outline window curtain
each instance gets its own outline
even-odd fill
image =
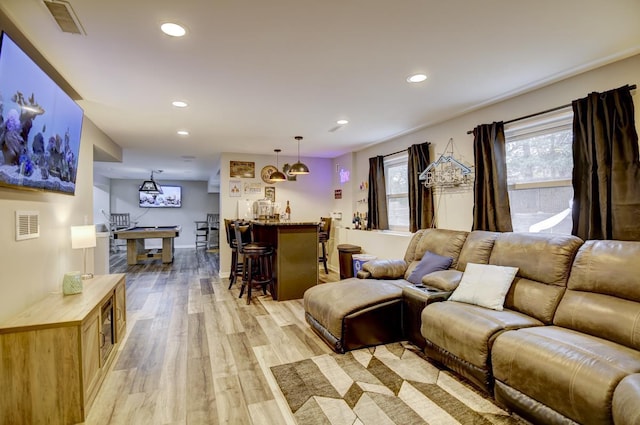
[[[472,230],[498,231],[503,232],[512,231],[512,226],[508,193],[507,188],[507,178],[504,127],[503,122],[495,122],[491,124],[480,125],[474,129],[474,159],[475,171],[474,194],[473,223]]]
[[[573,234],[585,240],[594,239],[640,240],[640,167],[638,139],[634,121],[634,108],[630,86],[626,86],[604,93],[591,93],[585,98],[572,101],[574,114],[573,131],[573,155],[574,165],[572,178],[574,190],[572,213],[573,223]]]
[[[384,169],[384,156],[377,156],[369,159],[369,183],[368,196],[369,200],[368,205],[368,221],[367,228],[385,230],[389,228],[388,221],[388,216],[386,198],[386,185]]]
[[[432,189],[425,187],[419,179],[420,173],[431,163],[430,159],[429,150],[430,143],[426,142],[421,144],[416,144],[409,147],[408,152],[408,191],[409,213],[409,230],[413,233],[420,229],[431,227],[434,221],[434,209]]]

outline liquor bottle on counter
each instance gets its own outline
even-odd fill
[[[291,212],[289,200],[287,200],[286,208],[285,209],[286,219],[290,221],[291,217]]]

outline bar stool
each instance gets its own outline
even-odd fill
[[[328,217],[322,217],[319,225],[318,240],[321,245],[322,250],[322,254],[319,258],[319,262],[323,263],[325,272],[325,274],[328,274],[326,244],[330,238],[330,234],[331,224],[332,218]]]
[[[251,243],[243,247],[244,252],[243,281],[239,297],[242,298],[246,285],[247,289],[247,304],[250,304],[251,300],[252,288],[259,285],[262,289],[264,295],[266,295],[266,288],[268,284],[270,293],[275,300],[274,294],[273,275],[273,255],[274,251],[272,246],[264,243]]]
[[[243,271],[243,261],[239,261],[243,253],[244,246],[252,242],[250,223],[242,221],[236,221],[225,219],[225,225],[227,232],[227,241],[232,251],[230,274],[229,278],[230,282],[228,289],[230,289],[236,281],[239,275],[242,275]],[[241,244],[237,244],[239,240]]]

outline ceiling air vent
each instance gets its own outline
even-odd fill
[[[18,241],[28,239],[37,238],[40,236],[39,215],[39,211],[16,211],[16,240]]]
[[[77,34],[86,35],[84,29],[80,23],[70,3],[63,0],[44,0],[44,3],[55,20],[63,32]]]

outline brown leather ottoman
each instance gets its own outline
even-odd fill
[[[385,281],[351,278],[342,281],[314,286],[306,291],[303,298],[306,320],[321,338],[331,346],[334,351],[341,353],[359,348],[402,340],[402,289],[407,283],[403,280],[394,281],[389,279]]]

